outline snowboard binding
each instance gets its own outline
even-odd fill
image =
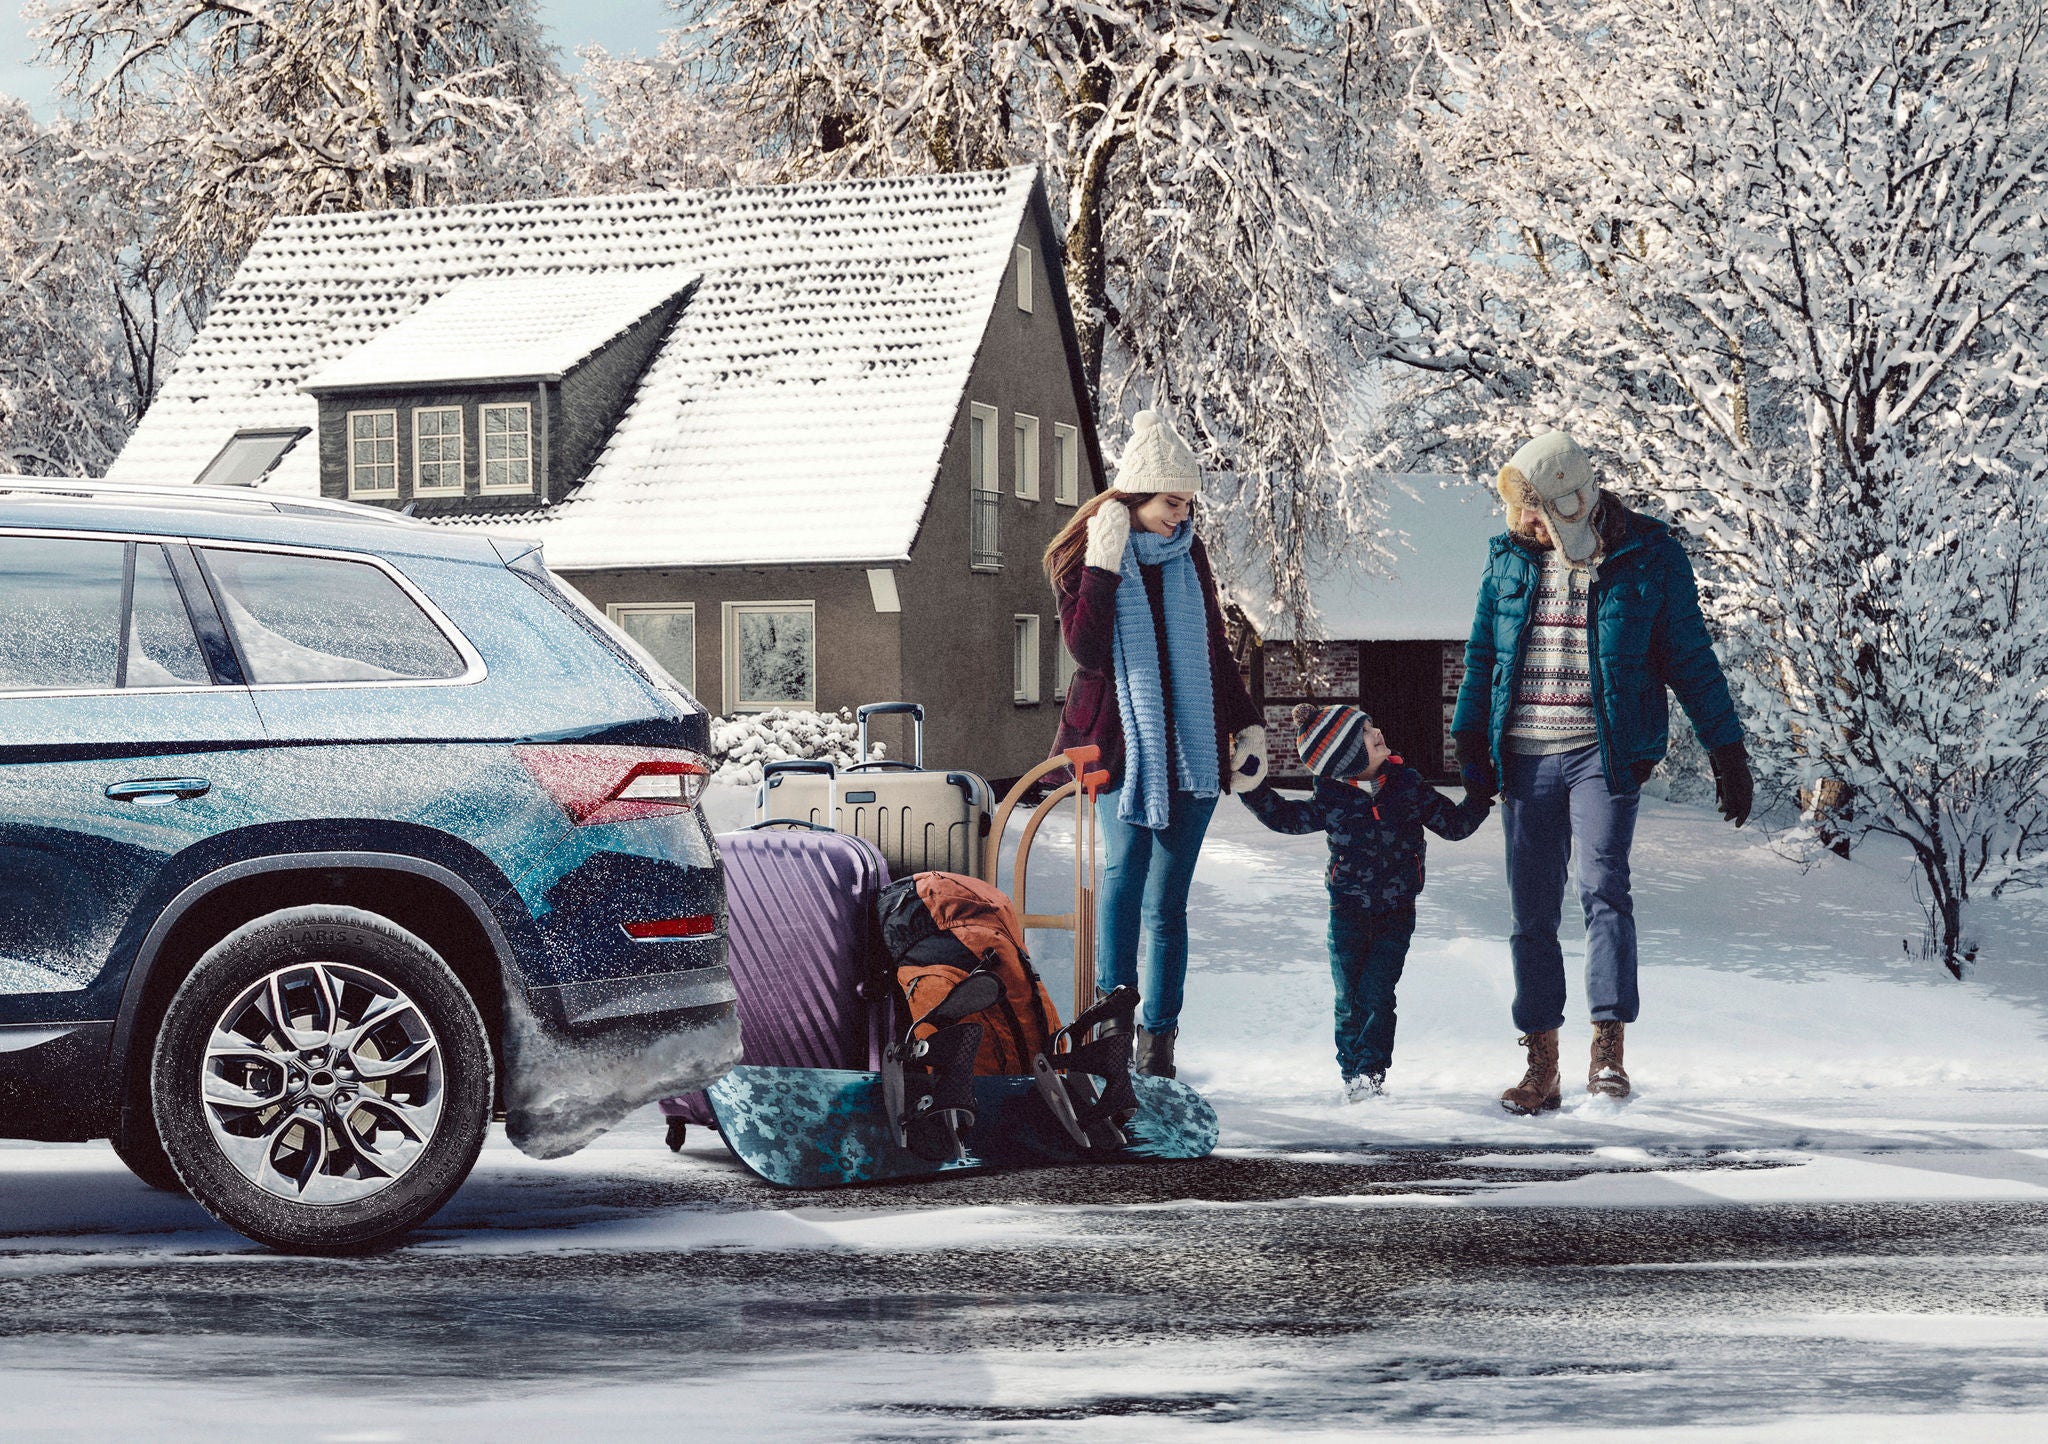
[[[1140,1108],[1131,1076],[1134,1013],[1140,996],[1129,986],[1120,986],[1080,1014],[1050,1038],[1047,1051],[1033,1058],[1033,1076],[1040,1097],[1076,1145],[1094,1152],[1112,1152],[1128,1146],[1122,1127]]]
[[[962,1021],[995,1004],[1000,994],[1000,982],[992,974],[974,973],[965,978],[884,1053],[881,1077],[884,1103],[896,1144],[933,1163],[965,1159],[962,1136],[973,1127],[975,1114],[974,1069],[983,1029],[981,1023]],[[927,1071],[910,1073],[911,1064]]]

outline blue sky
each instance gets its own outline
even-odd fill
[[[662,0],[538,0],[539,16],[564,54],[564,65],[573,71],[577,65],[571,51],[596,42],[611,51],[652,53],[659,43],[660,32],[675,19]],[[0,91],[27,100],[38,117],[47,120],[51,114],[49,76],[31,62],[36,48],[28,37],[28,25],[20,16],[20,0],[0,0]]]

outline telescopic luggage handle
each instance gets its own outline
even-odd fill
[[[921,770],[923,766],[923,734],[925,710],[921,704],[906,702],[888,702],[861,705],[856,712],[861,759],[864,763],[869,757],[868,725],[870,717],[878,715],[908,715],[913,719],[914,759],[910,765],[913,770]]]
[[[789,759],[768,762],[763,765],[763,781],[774,775],[788,773],[799,773],[820,774],[830,777],[835,775],[835,765],[828,759]]]

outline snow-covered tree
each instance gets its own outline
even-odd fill
[[[1393,0],[1334,5],[1315,0],[673,0],[686,21],[665,56],[751,129],[757,154],[785,178],[1044,165],[1065,237],[1065,274],[1089,381],[1113,440],[1121,413],[1154,404],[1172,412],[1201,452],[1232,532],[1274,563],[1283,593],[1301,601],[1300,545],[1312,532],[1352,528],[1371,508],[1372,453],[1361,442],[1358,354],[1361,313],[1348,293],[1369,237],[1373,185],[1391,183],[1400,147],[1375,129],[1401,93],[1388,49]]]
[[[1534,426],[1565,426],[1602,453],[1620,490],[1660,500],[1696,538],[1727,652],[1742,666],[1751,727],[1808,788],[1829,779],[1850,788],[1849,813],[1814,822],[1901,837],[1919,858],[1934,953],[1955,970],[1970,953],[1966,901],[2048,876],[2048,363],[2048,10],[2023,0],[1544,0],[1459,14],[1441,0],[1413,0],[1422,52],[1415,112],[1441,203],[1411,212],[1399,290],[1416,331],[1395,352],[1423,373],[1464,382],[1463,438],[1501,449]]]
[[[82,165],[62,127],[43,128],[20,101],[0,98],[0,472],[78,476],[104,470],[132,425],[133,380],[120,370],[126,350],[118,325],[119,301],[126,281],[96,168]]]
[[[28,8],[49,61],[63,72],[62,102],[91,121],[98,144],[138,154],[161,175],[178,177],[174,234],[184,256],[233,267],[257,232],[275,215],[401,207],[479,198],[519,189],[536,116],[560,117],[566,84],[535,19],[532,0],[33,0]]]

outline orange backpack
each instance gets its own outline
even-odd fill
[[[983,1026],[974,1072],[979,1075],[1031,1076],[1033,1056],[1050,1051],[1052,1035],[1060,1029],[1057,1012],[1025,950],[1022,931],[1010,900],[1002,891],[974,877],[942,872],[923,872],[889,885],[878,900],[884,950],[892,963],[914,1027],[971,972],[989,972],[1002,988],[996,1002],[976,1015]]]

